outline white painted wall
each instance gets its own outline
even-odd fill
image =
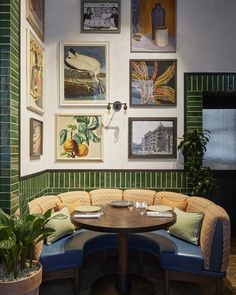
[[[130,0],[121,0],[121,34],[80,34],[80,0],[46,0],[46,14],[45,65],[45,78],[46,90],[45,111],[44,118],[26,110],[25,93],[26,86],[25,75],[25,29],[28,25],[24,17],[24,5],[22,0],[22,80],[21,131],[22,135],[21,146],[21,174],[25,175],[46,169],[172,169],[181,168],[181,159],[171,160],[128,160],[128,117],[177,117],[178,137],[182,136],[184,128],[184,89],[183,76],[184,72],[231,72],[236,71],[236,35],[234,31],[236,24],[235,12],[236,0],[177,0],[177,53],[130,53]],[[104,162],[86,162],[74,161],[73,163],[64,161],[55,161],[55,113],[100,113],[104,115],[105,126],[109,121],[113,112],[108,112],[105,107],[59,107],[59,43],[63,41],[108,41],[110,45],[110,102],[117,100],[129,103],[129,60],[137,58],[144,59],[177,59],[177,107],[149,109],[138,109],[128,108],[126,114],[121,111],[115,114],[112,126],[118,126],[120,130],[118,142],[114,143],[114,130],[104,130]],[[29,117],[41,118],[44,122],[44,156],[39,160],[30,161],[29,156]]]

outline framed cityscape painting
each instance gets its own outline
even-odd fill
[[[60,44],[60,103],[62,106],[91,105],[106,105],[108,100],[108,88],[109,90],[108,79],[109,75],[108,56],[109,46],[108,42],[68,42]]]
[[[40,121],[32,118],[30,118],[30,158],[33,159],[39,159],[40,157],[43,153],[43,122]]]
[[[28,55],[27,58],[27,85],[28,97],[27,108],[33,111],[42,115],[44,112],[44,50],[43,46],[38,38],[29,30],[27,30]]]
[[[45,20],[44,12],[45,0],[26,0],[26,16],[28,21],[41,40],[42,41],[44,41],[44,18]]]
[[[177,150],[176,152],[177,134],[177,118],[155,118],[151,117],[145,118],[129,118],[129,133],[128,150],[129,158],[149,159],[150,158],[176,158]]]
[[[137,107],[151,107],[172,106],[176,106],[176,102],[177,100],[176,96],[177,74],[177,60],[130,60],[130,106]]]
[[[176,0],[158,0],[160,1],[152,0],[131,0],[131,52],[176,52]]]
[[[103,161],[103,116],[100,114],[56,114],[56,159],[59,160],[75,161],[78,160],[94,160]]]
[[[112,0],[114,1],[106,0],[81,0],[81,32],[84,33],[120,33],[121,14],[120,13],[120,0]]]

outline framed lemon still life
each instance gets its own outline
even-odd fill
[[[44,112],[44,87],[43,83],[44,77],[44,49],[41,43],[35,35],[30,31],[27,32],[28,44],[28,64],[27,68],[28,72],[27,84],[28,94],[28,103],[27,108],[42,115]]]
[[[103,116],[100,114],[56,114],[56,160],[78,161],[89,160],[94,160],[103,161]]]

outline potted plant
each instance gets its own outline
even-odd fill
[[[206,146],[209,141],[210,137],[210,132],[207,130],[202,131],[197,129],[194,129],[184,134],[180,139],[181,139],[177,149],[181,150],[185,158],[185,162],[184,165],[186,169],[190,183],[192,187],[191,195],[196,195],[208,197],[217,190],[217,184],[212,171],[209,167],[203,165],[203,158],[206,151]]]
[[[18,294],[18,295],[25,294],[38,294],[39,286],[42,280],[42,267],[40,263],[33,260],[34,252],[34,246],[55,231],[50,228],[44,228],[44,225],[50,220],[51,214],[51,210],[49,210],[43,214],[30,214],[28,204],[25,199],[21,198],[19,212],[19,216],[12,216],[6,213],[0,208],[0,294],[5,294],[9,295]]]

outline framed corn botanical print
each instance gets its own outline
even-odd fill
[[[43,46],[38,38],[34,35],[32,31],[28,30],[27,31],[28,54],[27,59],[27,82],[28,100],[27,107],[31,110],[42,115],[44,112],[44,50]]]
[[[108,93],[109,87],[108,83],[109,71],[108,59],[109,51],[109,46],[108,42],[84,42],[66,42],[60,44],[60,105],[64,106],[89,105],[106,105],[108,100]]]
[[[129,118],[129,130],[128,128],[129,135],[128,148],[129,158],[149,159],[152,158],[176,158],[177,150],[176,144],[177,140],[177,118],[167,118],[143,117],[139,118]]]
[[[172,106],[176,106],[176,87],[177,79],[176,75],[177,71],[177,60],[130,60],[130,106],[135,107],[153,107]]]
[[[44,41],[44,17],[45,19],[44,12],[45,0],[26,0],[26,15],[27,19],[31,26],[37,34],[41,41]]]
[[[59,160],[75,161],[78,160],[82,161],[85,160],[94,160],[103,161],[103,116],[100,114],[84,114],[78,113],[76,114],[56,114],[56,159]]]

